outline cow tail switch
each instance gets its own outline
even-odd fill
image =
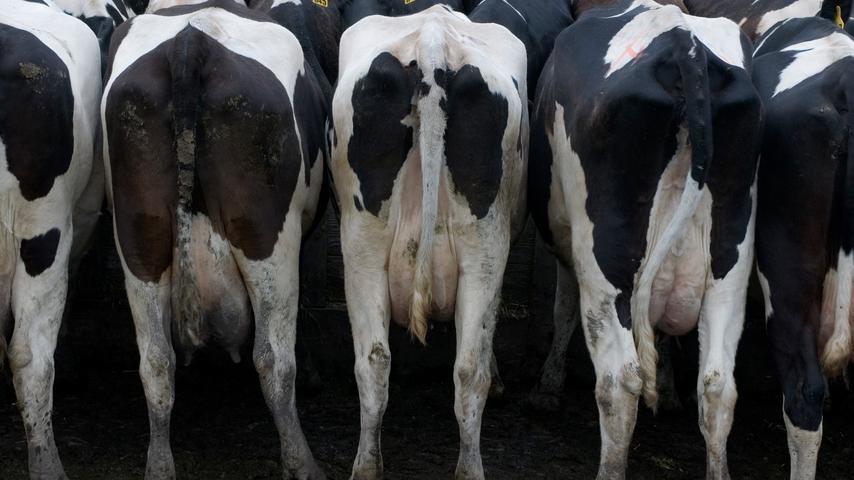
[[[420,121],[419,132],[419,145],[422,175],[422,214],[420,238],[415,259],[412,295],[410,305],[409,329],[412,335],[425,344],[428,322],[428,316],[432,303],[432,274],[431,270],[433,233],[437,219],[439,185],[442,166],[444,162],[444,137],[447,121],[446,115],[440,104],[445,94],[445,34],[441,24],[429,22],[422,28],[417,43],[417,62],[422,73],[424,85],[416,91],[417,99],[416,104]]]
[[[852,284],[854,284],[854,237],[854,157],[854,109],[854,88],[849,86],[846,90],[848,134],[847,156],[840,158],[839,168],[844,176],[843,189],[841,193],[842,203],[841,236],[837,262],[836,301],[834,305],[833,326],[832,334],[825,344],[821,356],[822,369],[831,377],[841,374],[847,365],[851,351],[851,330],[849,320],[851,313]],[[850,79],[846,80],[845,85],[850,85]]]
[[[178,271],[173,276],[175,285],[173,298],[178,302],[173,309],[179,338],[183,346],[191,351],[201,344],[201,320],[199,288],[194,277],[191,261],[191,243],[192,217],[191,206],[194,185],[197,120],[199,115],[201,92],[201,68],[205,60],[204,36],[197,30],[188,26],[175,37],[172,50],[169,54],[174,104],[173,109],[174,146],[178,164],[178,203],[176,207]]]
[[[643,383],[643,395],[646,404],[655,412],[657,405],[656,375],[658,356],[655,345],[655,338],[649,316],[652,285],[661,265],[674,244],[681,236],[684,228],[698,207],[713,155],[713,145],[710,94],[708,80],[707,57],[703,46],[697,43],[690,32],[680,29],[675,31],[677,48],[673,50],[674,60],[678,67],[683,85],[681,95],[684,105],[684,114],[688,129],[688,136],[691,146],[691,164],[677,208],[658,241],[651,248],[641,266],[640,277],[632,302],[632,326]]]

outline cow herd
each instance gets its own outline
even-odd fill
[[[733,371],[744,320],[747,285],[755,263],[765,299],[767,327],[782,393],[793,480],[815,478],[827,377],[843,372],[852,354],[854,251],[854,39],[844,30],[851,0],[250,0],[150,0],[0,0],[0,308],[0,358],[8,358],[27,438],[30,476],[39,479],[65,478],[51,428],[53,357],[69,282],[89,244],[106,195],[135,328],[150,429],[145,478],[175,478],[169,435],[177,364],[203,345],[219,345],[239,362],[240,348],[252,338],[252,358],[279,435],[284,478],[324,478],[301,429],[294,396],[300,248],[331,202],[340,222],[347,308],[352,330],[361,430],[351,478],[383,478],[380,431],[388,399],[390,356],[388,333],[392,320],[424,343],[430,322],[455,322],[454,405],[460,439],[456,478],[484,478],[480,449],[480,426],[496,365],[492,343],[508,251],[530,215],[558,263],[554,341],[532,401],[551,403],[563,386],[567,343],[579,322],[594,366],[601,441],[598,479],[623,479],[640,397],[654,410],[658,404],[656,336],[699,331],[698,419],[707,449],[707,479],[729,479],[726,450],[737,394]]]

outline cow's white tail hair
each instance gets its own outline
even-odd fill
[[[821,364],[826,374],[831,377],[839,375],[844,369],[847,364],[851,351],[851,335],[849,319],[851,304],[852,284],[854,269],[854,257],[850,252],[846,254],[840,249],[837,262],[836,291],[836,299],[833,317],[834,324],[832,333],[824,347],[821,358]]]
[[[658,396],[656,382],[658,356],[655,345],[655,337],[649,316],[652,284],[663,261],[677,239],[681,237],[685,226],[696,210],[701,200],[706,176],[713,154],[712,124],[708,82],[707,59],[703,46],[696,43],[691,33],[677,30],[677,48],[672,50],[683,81],[685,101],[685,111],[692,151],[691,167],[688,172],[685,185],[676,210],[658,241],[652,247],[641,268],[631,307],[632,326],[643,383],[643,395],[645,402],[654,412],[657,408]]]
[[[839,168],[843,169],[844,177],[842,197],[842,210],[840,247],[837,262],[837,277],[833,332],[822,352],[821,363],[826,374],[832,377],[841,373],[847,364],[851,351],[851,330],[849,321],[851,310],[852,284],[854,280],[854,213],[854,110],[854,88],[849,87],[846,93],[848,108],[848,134],[847,157],[841,160]]]
[[[437,219],[439,186],[441,173],[444,162],[444,136],[447,122],[446,113],[441,107],[440,102],[445,94],[444,76],[435,73],[446,69],[445,34],[443,27],[439,23],[428,21],[421,29],[417,43],[417,62],[423,75],[423,81],[429,88],[418,93],[417,106],[420,121],[419,132],[419,146],[421,162],[422,188],[422,213],[420,238],[415,261],[412,294],[410,305],[409,331],[423,343],[426,343],[428,316],[432,302],[432,246],[435,226]]]
[[[177,332],[182,345],[190,349],[201,345],[201,317],[199,289],[193,271],[191,245],[192,215],[191,210],[195,173],[196,131],[201,93],[201,68],[204,63],[203,52],[206,50],[199,45],[203,35],[197,30],[188,27],[176,35],[169,57],[172,80],[173,106],[173,128],[178,174],[178,204],[176,208],[178,271],[173,277],[177,283],[175,287],[177,306],[173,310],[173,317],[177,323]]]

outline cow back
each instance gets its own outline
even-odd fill
[[[540,2],[532,2],[525,0],[484,0],[470,13],[471,21],[483,23],[495,23],[505,27],[525,44],[528,57],[528,76],[529,96],[533,100],[535,87],[546,60],[551,52],[557,35],[573,21],[567,0],[544,0]]]

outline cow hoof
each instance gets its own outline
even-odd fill
[[[145,474],[145,480],[174,480],[176,477],[174,462],[170,451],[154,454],[149,453]]]
[[[561,405],[560,396],[554,393],[534,390],[528,396],[526,400],[526,406],[532,411],[540,413],[554,413],[559,411]]]
[[[69,480],[61,465],[56,465],[36,470],[31,468],[29,473],[31,480]]]
[[[299,473],[293,477],[302,480],[326,480],[326,476],[322,470],[316,465],[306,471]],[[285,478],[289,478],[286,472]]]
[[[350,480],[378,480],[383,478],[383,473],[382,468],[373,468],[366,466],[358,468],[354,468],[351,475]]]
[[[170,470],[166,468],[146,467],[145,480],[175,480],[176,478],[174,469]]]
[[[68,478],[65,473],[56,448],[55,446],[46,446],[34,445],[28,448],[28,462],[29,478],[33,480],[67,480]]]
[[[457,467],[455,474],[455,480],[483,480],[485,477],[481,466],[477,465],[470,468],[461,467]]]

